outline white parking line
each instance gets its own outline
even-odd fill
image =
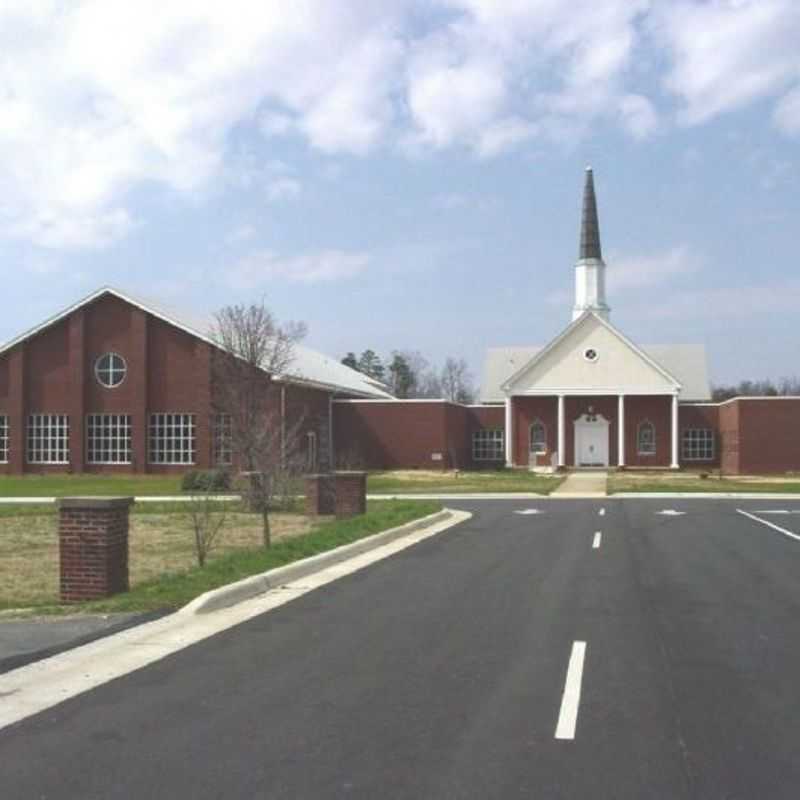
[[[594,549],[599,549],[601,542],[602,535],[600,531],[595,532],[592,547]]]
[[[604,516],[606,512],[605,506],[598,511],[598,513],[600,516]]]
[[[583,668],[586,648],[586,643],[581,641],[574,641],[567,670],[559,717],[554,738],[572,740],[575,736],[575,731],[580,700]]]
[[[769,527],[777,531],[794,540],[800,541],[800,536],[777,525],[767,520],[764,520],[752,514],[737,508],[737,512],[751,519]]]

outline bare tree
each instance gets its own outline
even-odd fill
[[[471,377],[467,363],[464,359],[456,359],[448,356],[441,372],[441,387],[443,397],[451,402],[464,403],[472,402],[474,395]]]
[[[195,550],[199,567],[203,569],[209,554],[215,546],[222,532],[226,519],[227,510],[226,503],[220,503],[214,495],[214,490],[210,487],[203,490],[196,490],[191,493],[189,504],[189,516],[193,531]]]
[[[231,445],[235,460],[245,473],[244,494],[250,508],[261,513],[264,547],[271,547],[269,510],[287,472],[297,467],[296,436],[302,421],[297,418],[289,427],[282,411],[281,387],[274,380],[287,374],[293,360],[295,344],[305,335],[305,326],[300,323],[279,324],[263,302],[256,304],[227,306],[216,313],[212,336],[219,349],[212,361],[212,401],[216,412],[229,415]]]

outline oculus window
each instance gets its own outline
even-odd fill
[[[120,385],[125,379],[127,372],[127,366],[125,360],[118,353],[106,353],[98,358],[95,363],[95,375],[98,382],[105,388],[114,388]]]

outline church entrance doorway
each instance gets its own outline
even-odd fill
[[[574,421],[575,466],[598,467],[604,467],[609,465],[609,421],[599,414],[595,414],[591,411]]]

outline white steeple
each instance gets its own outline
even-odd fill
[[[587,166],[583,199],[579,254],[579,258],[575,267],[575,303],[573,311],[573,321],[587,310],[591,310],[604,319],[608,319],[610,309],[605,300],[605,265],[602,258],[597,210],[592,169]]]

